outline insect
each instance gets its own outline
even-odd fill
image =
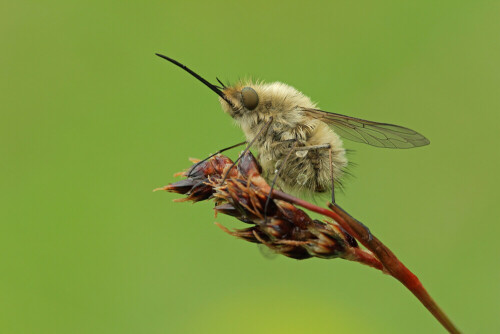
[[[247,140],[219,151],[215,154],[247,143],[246,151],[252,147],[258,151],[258,158],[262,166],[264,178],[272,181],[272,188],[276,185],[288,192],[299,192],[303,191],[317,193],[332,192],[332,202],[335,203],[335,187],[339,185],[348,163],[342,141],[340,137],[378,147],[403,149],[429,145],[429,140],[415,131],[401,126],[385,123],[379,123],[320,110],[309,98],[294,88],[281,82],[267,83],[251,82],[240,82],[228,88],[219,79],[220,86],[212,84],[184,65],[171,58],[160,54],[156,55],[182,68],[203,83],[218,95],[223,111],[230,115],[242,129]]]

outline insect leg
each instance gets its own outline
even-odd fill
[[[296,148],[296,151],[300,152],[301,151],[306,151],[316,149],[328,149],[329,151],[330,176],[331,180],[332,191],[332,195],[331,200],[332,198],[332,204],[335,204],[335,193],[334,174],[332,164],[332,155],[333,153],[330,144],[320,144],[322,145],[317,145],[302,147]]]
[[[332,164],[332,151],[330,147],[329,152],[329,159],[330,175],[332,190],[332,195],[331,200],[332,204],[335,204],[335,189],[334,176]]]
[[[358,220],[353,217],[349,214],[337,204],[335,203],[333,203],[334,206],[338,208],[348,216],[354,220],[362,226],[366,231],[368,235],[368,241],[372,241],[373,237],[369,228]]]
[[[369,228],[362,223],[351,216],[337,204],[336,204],[335,200],[334,185],[333,171],[332,164],[332,151],[330,148],[329,152],[330,166],[330,171],[332,186],[332,204],[337,207],[341,210],[346,214],[358,222],[366,231],[368,235],[369,240],[370,242],[373,238],[373,237]]]
[[[333,153],[331,149],[331,145],[329,144],[324,144],[320,145],[308,146],[302,147],[298,147],[293,150],[298,151],[306,151],[314,149],[329,149],[330,167],[330,174],[332,185],[332,204],[339,208],[341,210],[345,212],[335,201],[334,184],[333,172],[332,157]],[[372,235],[368,227],[365,226],[365,225],[358,221],[365,229],[367,232],[369,236],[369,240],[373,239],[372,238]]]
[[[251,147],[260,136],[260,135],[264,133],[264,130],[267,130],[273,120],[273,119],[272,115],[269,119],[263,126],[256,135],[248,144],[244,150],[236,160],[234,161],[226,172],[221,182],[221,184],[223,184],[227,178],[227,177],[232,169],[244,155],[248,152]]]
[[[294,151],[296,146],[298,142],[296,141],[295,141],[292,146],[292,147],[281,164],[279,165],[275,171],[275,175],[271,184],[271,187],[268,195],[266,201],[264,209],[265,221],[266,223],[267,221],[267,210],[271,197],[271,195],[278,177],[281,170],[285,165],[292,152]]]
[[[317,145],[307,146],[295,148],[296,151],[307,151],[317,149],[330,149],[331,147],[331,145],[329,144],[320,144],[322,145]]]
[[[316,145],[296,148],[296,151],[300,152],[301,151],[306,151],[316,149],[328,149],[329,153],[330,175],[332,191],[331,200],[332,204],[336,204],[335,197],[335,184],[334,180],[333,159],[333,152],[330,144],[322,144],[320,145]]]
[[[206,161],[214,156],[231,149],[245,144],[248,142],[244,141],[239,143],[222,149],[217,151],[216,153],[212,154],[206,158],[196,163],[196,164],[192,166],[187,176],[187,177],[191,176],[191,173],[197,166]]]

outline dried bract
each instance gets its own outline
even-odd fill
[[[216,204],[215,212],[230,215],[245,223],[253,225],[247,228],[231,230],[218,224],[226,233],[251,242],[265,245],[274,252],[296,259],[305,259],[313,257],[324,258],[334,258],[339,257],[367,264],[381,270],[383,266],[369,251],[359,248],[356,240],[336,223],[328,221],[321,221],[311,218],[302,210],[283,200],[270,199],[265,212],[270,187],[260,174],[261,170],[259,165],[251,153],[246,153],[236,167],[233,167],[222,184],[222,177],[232,165],[232,161],[225,156],[217,155],[206,161],[199,162],[186,172],[182,173],[185,179],[159,189],[188,195],[183,200],[189,200],[195,202],[208,199],[214,199]]]
[[[187,178],[163,187],[155,189],[155,191],[162,190],[187,195],[186,198],[176,199],[177,202],[190,201],[196,202],[205,200],[211,198],[214,192],[213,188],[210,184],[211,180],[214,181],[221,180],[221,175],[224,175],[225,171],[232,163],[230,159],[222,155],[217,155],[207,160],[198,162],[197,162],[189,169],[187,171],[176,174],[176,176],[183,176]],[[229,177],[235,177],[237,173],[236,169],[233,168],[229,174]]]
[[[268,198],[271,188],[261,176],[261,168],[251,153],[246,153],[236,167],[230,159],[221,155],[216,155],[205,161],[198,162],[186,172],[180,173],[185,179],[158,189],[187,195],[181,201],[189,200],[194,202],[210,199],[214,199],[216,212],[230,215],[251,226],[247,228],[231,230],[217,223],[217,225],[229,234],[248,241],[266,246],[275,252],[296,259],[305,259],[313,257],[324,258],[334,258],[338,257],[368,265],[392,276],[405,285],[450,333],[460,333],[456,327],[431,297],[416,276],[377,238],[362,224],[336,205],[329,205],[331,210],[324,209],[279,191],[273,190],[272,198]],[[322,222],[311,218],[295,204],[335,220]],[[353,235],[368,249],[366,250],[359,247]]]

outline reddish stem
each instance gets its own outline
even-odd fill
[[[384,271],[385,269],[382,263],[378,259],[375,255],[364,250],[359,248],[353,248],[349,251],[353,253],[354,259],[354,261],[364,264],[379,270]],[[351,259],[347,257],[346,259],[350,260]]]
[[[330,203],[328,205],[332,211],[320,207],[277,190],[273,190],[272,194],[272,198],[284,200],[333,219],[349,233],[362,243],[367,249],[374,253],[383,265],[386,272],[398,280],[410,290],[444,327],[451,333],[460,333],[451,321],[427,292],[417,277],[405,266],[398,259],[381,241],[371,234],[365,226],[352,217],[339,207]]]

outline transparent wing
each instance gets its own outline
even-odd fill
[[[415,131],[401,126],[391,124],[375,122],[324,111],[317,109],[303,108],[307,115],[320,120],[328,124],[337,134],[346,139],[378,147],[404,149],[428,145],[430,142],[427,138]]]
[[[257,244],[259,251],[263,257],[270,260],[274,260],[278,255],[279,254],[272,250],[268,247],[262,244]]]

